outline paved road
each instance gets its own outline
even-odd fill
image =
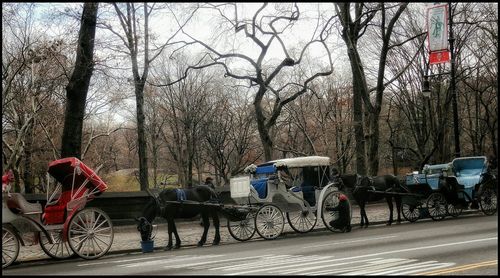
[[[289,233],[273,241],[257,240],[248,242],[224,241],[221,246],[209,246],[197,248],[190,245],[179,250],[169,252],[157,250],[153,253],[143,254],[139,250],[123,253],[114,252],[96,261],[86,261],[79,259],[60,261],[46,260],[20,263],[2,271],[3,275],[34,275],[38,274],[79,275],[146,275],[251,275],[256,274],[279,275],[378,275],[386,274],[409,275],[417,274],[475,275],[498,275],[497,261],[498,241],[498,216],[483,216],[478,213],[438,222],[425,220],[388,227],[382,224],[372,226],[367,229],[356,228],[350,233],[334,233],[319,230],[306,234]]]

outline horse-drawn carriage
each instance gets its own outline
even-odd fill
[[[339,191],[338,183],[331,178],[329,157],[309,156],[276,160],[257,165],[250,165],[245,170],[247,175],[231,178],[230,183],[230,191],[231,197],[240,207],[236,208],[237,213],[229,214],[228,221],[228,228],[231,235],[240,242],[252,238],[255,232],[265,239],[275,239],[283,232],[285,221],[285,212],[288,223],[295,232],[304,233],[311,231],[317,223],[317,219],[321,218],[325,226],[332,231],[343,231],[350,228],[351,211],[349,199]],[[348,216],[342,216],[341,210],[347,211]],[[345,225],[336,225],[340,221]]]
[[[58,259],[68,258],[76,254],[85,259],[96,259],[107,253],[113,243],[113,227],[110,217],[99,208],[85,207],[87,203],[106,190],[107,186],[94,171],[76,158],[72,157],[56,160],[48,164],[48,175],[47,202],[43,210],[41,204],[28,202],[21,193],[2,192],[2,268],[7,267],[15,261],[19,253],[20,245],[24,246],[28,243],[32,245],[40,243],[42,249],[48,256]],[[34,237],[30,242],[25,242],[24,236],[31,233]],[[52,177],[57,184],[51,191],[50,184],[54,182]],[[5,182],[11,181],[6,177]]]
[[[411,222],[418,220],[421,216],[423,212],[427,211],[430,217],[434,220],[441,220],[447,215],[454,217],[458,217],[464,208],[479,206],[485,215],[493,215],[497,210],[497,198],[498,186],[496,176],[491,173],[488,168],[487,158],[483,156],[475,156],[473,157],[467,157],[455,158],[452,162],[443,164],[429,165],[425,165],[421,173],[413,173],[405,176],[405,189],[409,194],[403,195],[402,204],[402,210],[404,218]]]

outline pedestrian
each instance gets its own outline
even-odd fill
[[[213,183],[213,179],[211,177],[207,177],[204,184],[202,185],[208,186],[215,190],[215,185]]]

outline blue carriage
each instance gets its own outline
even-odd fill
[[[465,208],[479,208],[487,215],[493,215],[497,210],[497,196],[498,188],[496,176],[489,170],[487,158],[484,156],[475,156],[473,157],[462,157],[454,159],[452,162],[448,163],[432,165],[425,165],[421,173],[415,172],[405,176],[405,185],[408,192],[413,193],[403,197],[402,206],[403,215],[406,220],[413,222],[420,218],[422,213],[426,211],[433,220],[442,220],[448,215],[454,217],[458,217]]]
[[[347,223],[346,227],[350,228],[351,209],[349,201],[343,193],[339,191],[337,181],[331,176],[330,161],[329,157],[313,156],[281,159],[267,162],[259,165],[249,165],[245,170],[245,175],[231,178],[230,183],[231,198],[239,205],[243,206],[247,212],[244,219],[228,219],[228,226],[230,234],[236,239],[242,241],[250,239],[256,231],[263,239],[276,239],[283,231],[286,217],[288,223],[293,230],[300,233],[305,233],[311,231],[317,223],[317,219],[321,218],[325,226],[332,231],[339,231],[343,229],[335,224],[343,221]],[[342,204],[348,212],[348,217],[341,218]]]

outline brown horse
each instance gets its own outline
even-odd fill
[[[369,223],[365,208],[366,203],[380,200],[385,198],[389,207],[390,211],[389,221],[388,221],[387,225],[391,225],[393,221],[393,205],[392,198],[395,201],[398,215],[397,222],[401,223],[401,196],[384,193],[376,193],[371,191],[388,192],[401,192],[400,182],[396,176],[392,175],[388,175],[369,177],[355,174],[353,175],[342,175],[340,176],[343,186],[350,190],[354,199],[360,208],[361,219],[360,224],[361,227],[368,227]]]

